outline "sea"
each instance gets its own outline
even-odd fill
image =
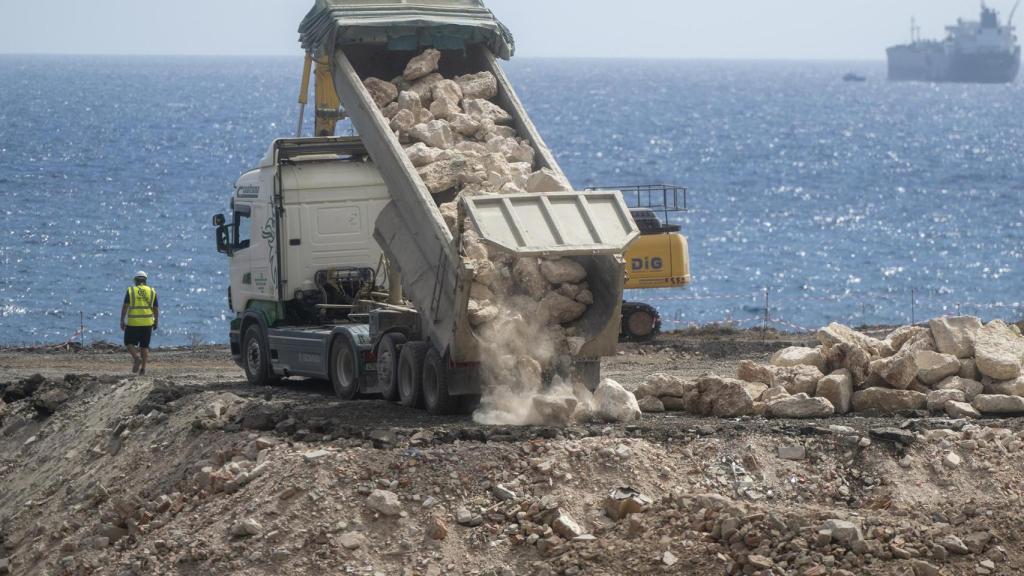
[[[629,291],[626,298],[656,305],[668,330],[713,324],[801,331],[836,321],[854,325],[900,324],[944,314],[971,314],[986,318],[1024,318],[1024,87],[886,82],[882,62],[572,60],[523,58],[505,66],[532,119],[575,187],[665,184],[687,187],[687,211],[667,215],[688,237],[693,281],[686,287]],[[301,58],[0,56],[0,346],[119,341],[118,315],[124,292],[136,270],[147,270],[160,298],[161,323],[155,346],[225,343],[228,336],[227,259],[216,251],[211,215],[225,211],[235,178],[258,162],[273,139],[295,135]],[[843,82],[848,71],[866,76],[866,83]]]

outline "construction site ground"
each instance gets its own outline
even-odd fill
[[[246,574],[486,575],[757,574],[1018,574],[1023,572],[1024,419],[984,419],[974,423],[916,414],[882,417],[836,417],[818,420],[714,419],[675,413],[647,415],[638,423],[543,427],[486,427],[465,416],[435,416],[375,399],[340,402],[326,382],[295,380],[264,388],[249,387],[225,347],[154,350],[147,376],[131,377],[127,354],[110,346],[83,350],[0,350],[0,386],[41,375],[35,395],[0,406],[0,574]],[[732,377],[741,359],[764,362],[779,348],[812,342],[811,335],[705,330],[663,335],[651,343],[621,345],[619,355],[604,360],[603,375],[633,389],[656,371],[694,378],[708,372]],[[605,506],[612,490],[635,489],[636,513],[613,520]]]

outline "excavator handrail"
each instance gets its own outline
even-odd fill
[[[688,188],[683,186],[668,184],[647,184],[645,185],[611,186],[589,187],[586,191],[601,191],[616,190],[621,192],[624,200],[630,208],[645,208],[661,214],[665,223],[669,222],[669,216],[689,212],[688,193]],[[635,202],[629,201],[635,198]]]

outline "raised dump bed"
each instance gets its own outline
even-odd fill
[[[303,45],[318,57],[329,56],[334,84],[344,109],[381,174],[393,200],[376,220],[374,236],[391,263],[400,271],[404,294],[415,306],[430,345],[454,364],[479,362],[477,341],[466,315],[473,270],[466,264],[433,196],[406,155],[405,150],[362,82],[369,77],[392,78],[401,75],[408,61],[429,46],[442,51],[439,73],[446,78],[488,71],[497,79],[498,93],[493,102],[512,115],[512,126],[535,150],[533,169],[547,168],[564,180],[562,171],[526,113],[494,54],[510,58],[515,48],[510,34],[480,2],[474,0],[392,1],[359,2],[336,0],[319,0],[300,28]],[[618,335],[624,277],[621,253],[638,232],[618,192],[609,191],[597,193],[569,192],[472,197],[460,200],[460,214],[471,217],[485,243],[524,256],[557,255],[575,260],[586,269],[594,300],[583,317],[572,324],[586,341],[577,354],[578,362],[596,364],[601,356],[614,354]]]

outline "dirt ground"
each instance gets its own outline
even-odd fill
[[[70,352],[0,351],[0,528],[0,574],[206,574],[525,575],[720,574],[1024,574],[1024,550],[1019,539],[1024,473],[1024,422],[1018,419],[957,421],[917,414],[887,418],[839,417],[818,420],[712,419],[673,413],[646,415],[640,423],[553,427],[484,427],[464,416],[438,417],[375,400],[337,401],[323,382],[299,381],[261,389],[249,387],[223,347],[155,351],[147,377],[129,377],[127,355],[110,349]],[[619,356],[606,359],[602,373],[632,389],[659,370],[691,379],[709,371],[732,377],[740,360],[766,361],[774,350],[811,341],[811,336],[706,330],[664,336],[648,344],[622,344]]]

